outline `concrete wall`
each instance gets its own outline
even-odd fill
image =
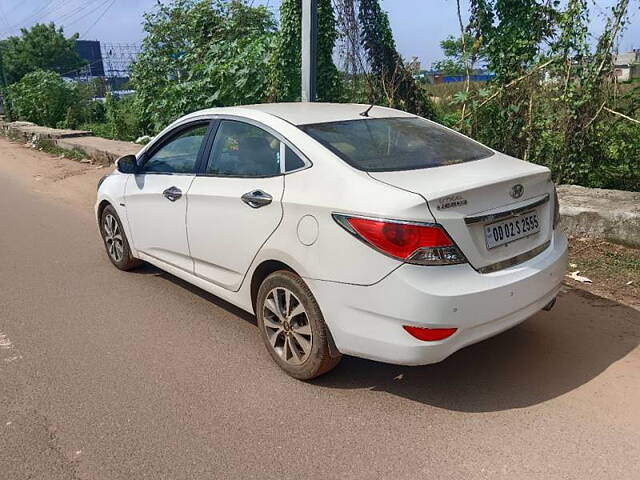
[[[113,164],[116,159],[127,154],[135,154],[141,149],[140,145],[133,143],[107,139],[95,136],[89,131],[85,131],[58,129],[38,126],[30,122],[0,122],[0,131],[5,135],[20,139],[25,142],[33,142],[39,139],[45,139],[49,140],[61,148],[69,150],[77,150],[82,152],[96,163],[106,165]]]
[[[614,74],[617,78],[618,82],[626,82],[630,81],[631,77],[631,68],[628,66],[617,66],[616,68],[615,66]]]

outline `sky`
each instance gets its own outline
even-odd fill
[[[0,0],[0,39],[19,32],[20,27],[29,27],[35,23],[52,21],[65,27],[65,34],[79,33],[82,39],[99,40],[110,43],[138,43],[143,39],[142,16],[144,12],[153,9],[158,0]],[[399,52],[407,59],[417,56],[422,62],[423,68],[428,68],[432,62],[442,57],[439,42],[448,36],[459,34],[455,0],[381,0],[382,6],[388,13]],[[631,22],[620,43],[620,51],[626,51],[640,47],[640,1],[632,0]],[[592,5],[592,29],[595,34],[601,31],[604,23],[602,12],[613,4],[615,0],[589,0]],[[252,0],[256,4],[265,4],[276,13],[281,0]],[[463,0],[463,7],[468,2]]]

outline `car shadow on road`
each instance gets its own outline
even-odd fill
[[[438,364],[414,367],[392,365],[346,356],[335,370],[313,381],[316,386],[334,389],[359,389],[385,392],[425,404],[451,410],[469,412],[490,412],[531,406],[560,396],[592,380],[617,361],[623,358],[640,344],[640,311],[580,290],[568,288],[560,297],[552,312],[540,312],[522,324],[499,335],[463,349]],[[139,274],[159,276],[256,326],[254,316],[195,286],[148,264],[133,271]]]
[[[148,263],[142,264],[142,266],[130,271],[137,274],[158,276],[169,281],[178,286],[187,290],[205,300],[254,325],[257,325],[255,316],[212,294],[190,283],[183,280]]]
[[[445,409],[468,412],[487,412],[526,407],[546,401],[566,393],[594,379],[615,362],[623,358],[640,344],[640,312],[625,306],[579,290],[570,290],[562,294],[552,312],[540,312],[526,322],[497,336],[459,351],[441,363],[418,367],[401,367],[345,356],[338,368],[313,382],[319,386],[342,389],[365,389],[384,392]]]

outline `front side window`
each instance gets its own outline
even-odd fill
[[[206,169],[207,174],[219,176],[252,177],[265,177],[280,175],[280,141],[275,137],[262,129],[246,123],[229,120],[222,120],[219,125],[214,143]]]
[[[355,120],[306,125],[299,128],[327,147],[352,166],[358,169],[371,172],[419,169],[461,163],[488,157],[494,154],[491,150],[463,136],[434,123],[418,118],[385,118]]]
[[[186,174],[195,172],[195,166],[200,148],[208,130],[208,125],[204,124],[189,128],[170,140],[162,146],[147,160],[142,168],[142,172],[153,173],[181,173]]]

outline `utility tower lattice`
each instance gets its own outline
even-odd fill
[[[101,46],[105,75],[110,78],[126,78],[130,77],[130,73],[131,65],[134,63],[141,52],[141,46],[138,44],[102,43]]]

